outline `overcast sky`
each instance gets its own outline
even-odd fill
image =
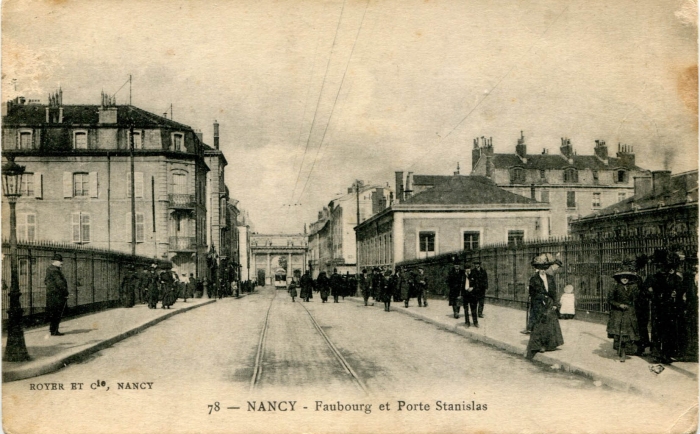
[[[697,4],[690,0],[583,0],[481,1],[477,0],[191,1],[52,1],[6,0],[2,6],[2,81],[3,101],[19,94],[46,102],[48,93],[62,86],[65,104],[99,104],[101,90],[113,94],[133,74],[133,104],[160,115],[172,106],[175,120],[204,131],[205,142],[211,144],[214,118],[221,124],[221,147],[229,162],[225,176],[232,195],[248,210],[259,232],[299,232],[314,219],[318,210],[357,179],[393,184],[393,172],[399,169],[424,174],[451,174],[459,161],[463,174],[469,174],[473,137],[492,136],[495,152],[512,152],[522,129],[530,152],[559,153],[560,137],[569,137],[578,154],[591,154],[596,139],[605,139],[614,154],[618,142],[634,146],[638,164],[651,170],[668,168],[675,172],[697,169]],[[118,103],[128,103],[128,85],[116,94]]]

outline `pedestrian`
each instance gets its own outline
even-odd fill
[[[382,292],[384,281],[383,275],[379,267],[374,267],[371,278],[371,287],[370,291],[371,295],[376,302],[379,297],[379,293]]]
[[[686,328],[686,337],[683,360],[693,362],[698,362],[698,269],[697,256],[695,260],[689,263],[689,270],[683,274],[683,284],[685,288],[685,294],[686,298],[685,302],[686,310],[685,314]]]
[[[335,303],[339,302],[338,298],[343,292],[343,282],[342,278],[338,273],[337,268],[334,268],[333,273],[330,278],[331,296],[332,294]]]
[[[635,261],[635,266],[638,277],[637,286],[638,284],[638,291],[634,307],[638,325],[638,329],[639,338],[637,342],[637,350],[636,355],[641,356],[645,354],[647,348],[651,347],[651,341],[649,336],[650,312],[651,307],[650,305],[653,295],[651,285],[654,276],[649,276],[644,280],[641,274],[648,262],[648,255],[639,255]]]
[[[293,278],[290,283],[288,288],[288,292],[291,296],[292,302],[295,302],[295,298],[299,295],[297,290],[298,284],[296,278]]]
[[[458,262],[453,262],[453,268],[449,270],[446,280],[448,291],[448,305],[452,307],[453,314],[454,318],[459,318],[460,307],[460,300],[462,289],[462,271]]]
[[[560,318],[567,320],[575,318],[575,300],[574,289],[573,285],[568,284],[564,288],[564,293],[560,298]]]
[[[638,330],[638,324],[634,308],[635,304],[635,299],[638,294],[638,276],[634,270],[634,268],[629,266],[630,261],[625,261],[621,270],[614,274],[613,277],[617,283],[615,287],[608,295],[608,302],[610,306],[610,312],[606,330],[608,337],[614,339],[613,345],[613,349],[617,350],[620,363],[627,359],[626,355],[631,349],[633,344],[639,339]]]
[[[313,280],[310,275],[310,273],[307,269],[300,279],[300,296],[305,302],[309,302],[309,299],[313,297],[312,293],[313,285]]]
[[[46,315],[51,336],[63,336],[64,334],[59,331],[59,326],[64,310],[66,306],[69,293],[67,285],[67,281],[61,270],[63,262],[62,255],[58,253],[54,253],[52,257],[52,263],[48,266],[45,274],[46,296]]]
[[[479,328],[478,319],[478,298],[473,285],[471,277],[471,264],[465,263],[464,270],[460,275],[460,286],[461,294],[464,306],[465,316],[465,323],[466,327],[471,327],[470,316],[470,311],[474,327]]]
[[[401,280],[400,284],[401,290],[401,299],[403,300],[405,308],[408,308],[410,299],[414,294],[413,285],[414,287],[414,273],[412,272],[407,273],[405,268],[402,268],[400,276]]]
[[[348,279],[348,296],[352,296],[353,297],[357,295],[357,289],[358,283],[356,275],[350,275]]]
[[[146,282],[146,295],[149,309],[155,309],[158,302],[160,298],[160,283],[159,278],[157,274],[157,264],[153,263],[149,272],[148,278]]]
[[[556,282],[553,276],[547,273],[552,263],[548,262],[546,254],[541,254],[533,259],[531,263],[537,272],[529,279],[529,292],[532,302],[529,325],[530,329],[530,338],[527,348],[526,357],[531,360],[537,352],[552,351],[564,343],[558,319],[558,310]]]
[[[390,312],[391,296],[392,298],[394,281],[392,278],[391,270],[386,270],[383,277],[381,281],[381,285],[379,288],[379,292],[378,297],[380,301],[384,303],[384,309],[386,312]]]
[[[684,305],[683,298],[683,286],[682,277],[676,273],[680,260],[676,254],[664,251],[655,254],[655,259],[661,270],[655,274],[650,286],[652,293],[652,329],[653,351],[655,357],[659,363],[670,364],[679,354],[685,322],[683,318]]]
[[[178,298],[182,297],[185,304],[188,297],[187,290],[189,284],[189,280],[186,273],[182,273],[181,276],[178,289]]]
[[[196,293],[197,289],[198,282],[193,273],[190,273],[187,285],[186,285],[184,301],[185,303],[187,298],[194,298]]]
[[[367,274],[367,270],[363,268],[359,281],[361,291],[364,301],[364,305],[367,306],[371,291],[371,283],[370,278]]]
[[[147,284],[149,277],[149,272],[148,267],[142,267],[141,271],[138,275],[137,300],[139,304],[147,303],[146,293],[147,291]]]
[[[392,296],[394,302],[398,302],[402,301],[401,296],[401,290],[402,280],[401,271],[399,267],[397,267],[392,278]]]
[[[481,268],[481,262],[477,260],[473,262],[473,268],[471,271],[471,280],[474,287],[474,291],[478,301],[478,317],[483,318],[484,305],[485,301],[486,293],[488,289],[488,275],[485,269]]]
[[[317,278],[316,285],[319,291],[322,303],[326,303],[328,298],[329,292],[329,279],[327,276],[326,272],[321,272]]]
[[[427,276],[425,276],[423,268],[419,267],[418,269],[418,273],[415,275],[414,282],[418,304],[419,307],[421,307],[421,299],[422,301],[422,307],[428,307],[427,298]]]
[[[201,279],[195,278],[195,287],[194,298],[202,298],[204,294],[205,279]]]
[[[136,273],[134,265],[132,264],[127,266],[127,270],[122,280],[120,287],[120,296],[123,307],[130,308],[134,306],[139,284],[139,277]]]

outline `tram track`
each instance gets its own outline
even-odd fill
[[[357,389],[368,395],[371,393],[357,373],[330,339],[323,329],[316,320],[310,310],[301,303],[296,303],[305,311],[313,328],[323,341],[335,360],[340,365],[350,381]],[[277,290],[275,290],[275,294],[272,298],[268,307],[258,343],[252,377],[250,383],[249,392],[253,391],[261,385],[263,374],[263,370],[265,359],[265,352],[270,324],[271,312],[277,296]]]

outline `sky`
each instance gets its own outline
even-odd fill
[[[300,232],[315,219],[318,211],[357,180],[394,185],[394,171],[449,175],[459,163],[462,175],[470,173],[473,138],[492,136],[495,152],[513,152],[522,130],[530,153],[559,153],[560,137],[568,137],[578,154],[592,154],[595,139],[606,140],[612,154],[620,143],[633,146],[638,165],[651,170],[668,169],[676,173],[698,168],[697,42],[697,0],[489,0],[317,0],[145,1],[6,0],[2,4],[2,101],[21,95],[46,102],[48,94],[61,86],[65,104],[99,104],[101,92],[115,93],[119,105],[129,102],[128,77],[132,76],[132,104],[157,114],[172,111],[174,120],[203,131],[205,143],[212,144],[214,119],[221,124],[221,149],[227,158],[226,181],[232,195],[248,213],[257,232]]]

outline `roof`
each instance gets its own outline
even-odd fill
[[[593,214],[581,218],[580,220],[590,219],[630,212],[637,212],[672,207],[689,203],[697,203],[698,199],[698,171],[696,170],[675,175],[671,177],[669,188],[656,194],[652,192],[643,196],[639,197],[634,196],[625,200],[605,208]]]
[[[577,155],[572,156],[572,164],[564,156],[555,154],[527,154],[525,164],[517,154],[493,154],[492,162],[496,168],[509,168],[515,166],[519,166],[528,169],[564,169],[569,167],[573,167],[580,170],[586,169],[601,170],[608,170],[621,167],[631,170],[645,170],[633,164],[624,164],[622,159],[614,157],[609,157],[607,166],[601,159],[593,155],[585,155],[581,156]]]
[[[53,114],[60,108],[63,108],[63,120],[62,124],[54,123],[48,124],[53,126],[70,125],[99,125],[99,113],[100,105],[63,105],[59,107],[52,107],[42,104],[28,104],[24,105],[13,105],[8,110],[7,115],[3,117],[3,123],[7,125],[41,125],[46,124],[46,108],[49,107]],[[106,108],[117,108],[117,126],[128,128],[132,123],[140,128],[147,127],[166,127],[174,129],[184,129],[191,130],[191,127],[155,114],[131,105],[119,105]]]
[[[451,176],[449,179],[439,183],[435,187],[414,195],[400,204],[439,204],[443,205],[448,204],[459,205],[468,204],[472,205],[481,204],[518,204],[537,203],[535,200],[513,193],[499,187],[492,181],[486,177],[478,176]]]
[[[449,181],[454,176],[448,175],[413,175],[413,185],[434,185],[438,184],[442,182]]]

